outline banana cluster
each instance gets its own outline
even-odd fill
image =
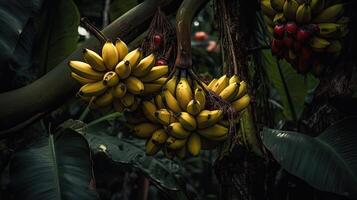
[[[165,75],[168,73],[168,65],[155,66],[155,56],[152,54],[142,58],[142,53],[139,48],[129,52],[127,46],[122,40],[118,39],[115,43],[108,41],[103,45],[101,56],[89,49],[83,49],[84,62],[80,61],[69,61],[69,66],[72,71],[71,76],[82,85],[78,93],[82,100],[89,101],[94,97],[92,104],[93,107],[99,108],[113,105],[114,109],[120,113],[126,109],[134,110],[138,107],[140,100],[138,96],[154,92],[158,92],[166,81]]]
[[[153,155],[162,149],[164,153],[171,156],[175,155],[181,158],[188,156],[197,156],[202,149],[208,149],[227,139],[229,130],[229,122],[223,120],[224,116],[224,111],[220,110],[210,110],[208,104],[204,89],[200,87],[198,83],[185,76],[185,73],[180,76],[174,76],[164,85],[162,93],[157,95],[152,101],[142,101],[142,111],[147,121],[141,123],[135,124],[133,129],[136,136],[147,139],[146,146],[146,154]],[[212,80],[208,86],[201,82],[204,87],[219,95],[223,99],[232,103],[232,106],[239,112],[249,104],[250,97],[246,94],[248,85],[243,81],[240,82],[238,76],[233,76],[230,78],[223,76],[221,78]]]
[[[349,31],[348,26],[349,18],[344,15],[345,4],[340,0],[261,0],[261,8],[269,31],[272,35],[271,48],[273,54],[280,58],[284,58],[296,68],[299,73],[306,73],[311,70],[317,75],[322,72],[321,66],[326,58],[333,56],[334,57],[339,55],[342,48],[341,39],[347,35]]]

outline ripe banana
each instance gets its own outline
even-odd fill
[[[311,8],[309,4],[310,3],[304,3],[300,5],[299,6],[296,12],[296,22],[301,24],[305,24],[310,22],[311,20]]]
[[[129,107],[129,111],[132,111],[130,112],[137,110],[137,108],[138,108],[140,104],[140,100],[138,98],[134,98],[134,103]]]
[[[323,49],[324,49],[330,45],[330,42],[327,40],[320,37],[315,36],[315,37],[312,38],[310,42],[310,46],[314,49],[316,50]]]
[[[85,96],[97,96],[104,93],[107,89],[107,86],[103,84],[102,80],[94,83],[88,83],[81,87],[79,91],[80,95]]]
[[[123,59],[124,60],[130,61],[129,62],[133,71],[137,66],[137,65],[139,62],[141,58],[141,49],[138,48],[128,53]]]
[[[211,138],[215,138],[224,136],[228,134],[228,128],[227,128],[223,126],[218,124],[214,124],[213,126],[203,129],[198,129],[197,132],[202,136],[211,139]]]
[[[261,9],[264,14],[268,16],[273,17],[276,13],[276,11],[272,8],[270,0],[262,0],[261,3]]]
[[[284,13],[278,13],[274,16],[273,21],[273,23],[276,24],[285,23],[287,21],[285,15],[284,17]]]
[[[275,10],[279,12],[282,11],[283,11],[283,7],[285,2],[285,0],[270,0],[271,7]]]
[[[157,153],[160,150],[160,146],[153,143],[154,142],[150,139],[149,139],[146,144],[146,154],[149,155],[153,155]]]
[[[223,75],[223,76],[219,78],[212,88],[213,89],[211,90],[217,94],[219,94],[222,90],[228,86],[229,80],[227,76],[228,75]]]
[[[240,77],[239,79],[238,75],[232,75],[234,76],[230,77],[229,82],[229,84],[235,83],[239,83],[240,81]]]
[[[177,118],[180,123],[186,130],[191,131],[195,130],[197,128],[197,124],[195,118],[190,114],[186,112],[181,112],[177,114]]]
[[[73,78],[79,82],[80,84],[84,85],[88,83],[98,82],[97,81],[97,80],[90,79],[82,77],[77,74],[73,72],[71,72],[71,74],[72,78]]]
[[[296,12],[298,8],[299,4],[295,1],[297,0],[286,0],[283,7],[283,12],[285,17],[289,20],[295,20],[296,16]]]
[[[343,32],[341,31],[347,28],[346,24],[328,23],[319,23],[321,24],[317,24],[319,28],[319,30],[318,34],[323,37],[326,38],[334,37],[335,36],[336,36]]]
[[[153,143],[157,144],[161,144],[165,143],[167,139],[169,136],[165,130],[164,129],[161,129],[157,130],[152,134],[151,139]]]
[[[195,91],[195,100],[198,101],[201,107],[200,110],[203,110],[205,108],[206,104],[206,98],[205,91],[201,88],[196,88]]]
[[[156,80],[152,81],[152,83],[157,84],[163,85],[166,81],[168,79],[165,77],[161,77],[163,78],[160,78]]]
[[[122,104],[127,108],[131,106],[135,103],[135,98],[133,94],[127,93],[121,98],[121,100]]]
[[[187,109],[186,109],[188,113],[195,116],[201,112],[202,108],[200,102],[194,99],[190,101],[187,106]]]
[[[247,93],[247,83],[245,81],[241,81],[240,83],[239,90],[236,96],[235,98],[234,96],[234,100],[241,98],[241,97]]]
[[[164,87],[172,94],[176,94],[175,93],[177,78],[175,74],[170,80],[168,80]]]
[[[223,115],[223,111],[221,110],[215,110],[211,111],[207,110],[204,110],[196,116],[197,126],[200,129],[206,128],[212,126],[222,119]]]
[[[157,108],[155,104],[149,101],[143,101],[142,104],[142,109],[144,114],[146,118],[152,122],[157,122],[155,115],[155,110],[156,112]]]
[[[191,89],[190,85],[185,77],[181,77],[179,82],[176,87],[176,91],[175,96],[182,110],[184,110],[186,109],[188,104],[193,98],[192,90]]]
[[[115,111],[119,112],[123,112],[125,109],[124,105],[121,103],[120,99],[114,99],[113,102],[113,106]]]
[[[125,93],[126,95],[127,88],[125,84],[123,83],[119,83],[119,84],[112,88],[112,93],[115,98],[120,98],[124,97]]]
[[[167,140],[166,143],[167,148],[173,150],[177,150],[183,147],[184,147],[185,143],[186,145],[187,139],[177,139],[173,137],[170,136]]]
[[[102,57],[95,52],[91,50],[87,49],[83,49],[83,53],[84,59],[92,68],[93,69],[97,71],[106,71],[106,67],[105,66]]]
[[[150,70],[148,74],[140,78],[144,82],[150,82],[160,78],[168,73],[168,66],[166,65],[162,65],[160,66],[155,66]]]
[[[117,74],[113,71],[110,71],[108,72],[104,75],[103,80],[104,85],[106,85],[110,87],[116,86],[119,82],[119,78]]]
[[[219,94],[220,97],[224,100],[229,101],[233,100],[236,96],[239,90],[240,86],[240,84],[238,83],[233,83],[231,84],[227,87],[220,93]]]
[[[181,139],[187,138],[191,133],[183,127],[181,123],[179,122],[173,122],[175,123],[170,123],[168,127],[167,128],[168,131],[170,135],[176,138]]]
[[[150,55],[142,59],[133,71],[134,72],[132,72],[134,76],[140,77],[144,76],[149,73],[150,69],[151,70],[155,63],[155,58],[154,54],[150,54]]]
[[[320,13],[324,8],[325,4],[325,0],[311,0],[310,3],[311,9],[313,14],[316,15]]]
[[[115,72],[118,74],[121,79],[127,79],[125,78],[129,77],[130,73],[131,73],[132,67],[129,61],[127,60],[123,60],[121,61],[117,64],[115,68]]]
[[[154,112],[155,119],[159,122],[164,125],[168,125],[172,123],[177,121],[175,117],[173,112],[167,109],[161,109]]]
[[[72,71],[82,77],[89,79],[96,80],[98,81],[103,79],[104,72],[98,72],[92,69],[92,68],[89,64],[79,61],[69,61],[69,63],[68,63]]]
[[[248,106],[250,101],[250,98],[248,94],[245,95],[239,99],[233,102],[232,103],[232,107],[238,112],[242,110]]]
[[[143,94],[150,94],[158,92],[163,87],[161,86],[163,85],[154,83],[150,82],[152,83],[144,83],[144,89]]]
[[[180,106],[178,102],[174,96],[167,90],[164,90],[162,94],[162,97],[166,106],[171,110],[176,113],[178,113],[182,111]]]
[[[151,137],[154,132],[158,130],[159,130],[160,126],[156,124],[145,122],[143,123],[141,123],[134,126],[133,130],[135,135],[141,138],[147,138]]]
[[[118,63],[119,59],[117,50],[115,46],[112,42],[108,41],[103,45],[102,50],[102,58],[105,65],[108,70],[113,70],[117,63]]]
[[[105,92],[105,93],[95,98],[93,102],[93,106],[96,107],[104,107],[110,105],[113,101],[113,96],[111,92]]]
[[[344,4],[336,4],[324,9],[321,13],[316,16],[313,20],[314,23],[332,23],[334,22],[343,14],[344,10]]]
[[[187,142],[187,149],[190,153],[191,155],[195,156],[199,155],[199,154],[201,150],[201,139],[199,135],[195,133],[193,133],[190,137]]]
[[[177,157],[181,159],[182,161],[186,156],[186,146],[185,146],[180,149],[176,151],[176,153]]]
[[[156,95],[155,98],[155,103],[158,109],[162,109],[166,108],[166,107],[161,96],[162,95]]]
[[[144,91],[144,84],[137,78],[133,76],[129,76],[125,81],[125,83],[127,87],[127,89],[130,93],[135,94],[142,94]]]
[[[213,86],[216,84],[217,80],[216,78],[215,78],[211,80],[207,87],[211,90],[212,90]]]
[[[115,43],[115,46],[117,50],[118,54],[119,61],[123,60],[123,59],[128,53],[128,48],[125,42],[124,42],[119,38],[118,37]]]

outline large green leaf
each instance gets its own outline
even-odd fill
[[[298,74],[292,67],[292,66],[285,61],[280,61],[280,65],[282,73],[282,75],[285,80],[288,92],[291,100],[292,106],[290,105],[287,92],[284,87],[283,81],[278,69],[276,58],[272,56],[271,51],[269,50],[263,50],[262,53],[264,67],[268,76],[269,80],[272,82],[273,86],[278,92],[281,98],[279,99],[284,107],[284,111],[283,112],[286,118],[292,121],[294,118],[292,109],[294,109],[297,119],[301,115],[304,108],[305,99],[307,92],[315,88],[319,81],[310,75],[305,76]]]
[[[88,134],[84,134],[88,141],[92,150],[96,153],[105,153],[110,159],[119,164],[121,164],[136,168],[160,187],[162,187],[171,190],[178,190],[179,186],[176,180],[175,175],[180,169],[178,165],[174,162],[165,158],[158,159],[150,156],[146,156],[145,151],[143,148],[145,145],[143,140],[118,138],[116,137],[100,135]]]
[[[53,136],[43,137],[30,147],[16,152],[10,164],[10,174],[11,186],[17,199],[26,200],[30,200],[34,199],[38,200],[61,199],[81,199],[86,200],[93,199],[97,199],[97,195],[93,188],[94,181],[92,171],[92,166],[89,146],[85,138],[81,135],[70,129],[66,129],[56,138]]]
[[[300,133],[270,129],[266,128],[262,131],[262,138],[264,145],[268,148],[275,158],[282,166],[285,169],[292,174],[297,176],[308,182],[312,186],[320,190],[332,192],[350,197],[351,198],[357,199],[357,118],[350,118],[339,122],[325,130],[322,134],[315,138]]]

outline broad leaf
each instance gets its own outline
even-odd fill
[[[92,134],[86,134],[85,136],[89,143],[91,148],[95,153],[104,152],[110,159],[119,164],[128,165],[137,169],[159,186],[171,190],[178,190],[179,186],[174,175],[178,172],[179,166],[174,162],[170,160],[164,158],[158,159],[154,157],[146,156],[145,152],[143,148],[145,146],[143,140],[127,139],[120,138],[109,136],[100,136]]]
[[[96,193],[93,189],[93,185],[94,181],[92,171],[92,166],[89,147],[87,142],[83,136],[70,129],[66,129],[56,138],[52,136],[42,138],[29,148],[24,149],[16,152],[10,164],[10,173],[11,187],[17,199],[25,200],[28,199],[44,200],[55,199],[81,199],[86,200],[97,199]]]
[[[285,169],[292,174],[297,176],[304,180],[317,189],[325,191],[332,192],[350,197],[356,199],[357,197],[357,118],[350,118],[339,122],[325,130],[322,134],[315,138],[300,133],[270,129],[266,128],[262,131],[262,139],[264,144],[271,152],[275,158],[282,166]]]

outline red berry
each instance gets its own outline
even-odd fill
[[[277,55],[282,49],[283,45],[283,42],[281,40],[273,39],[272,38],[271,47],[271,48],[273,55]]]
[[[290,49],[292,48],[294,43],[294,39],[292,37],[288,36],[287,36],[283,38],[283,42],[286,47]]]
[[[162,42],[162,37],[159,35],[154,35],[154,39],[153,37],[154,41],[154,43],[156,46],[160,46]]]
[[[162,59],[160,59],[156,61],[156,66],[162,65],[166,65],[167,64],[166,60]]]
[[[302,46],[301,42],[297,41],[295,41],[293,47],[293,48],[295,52],[300,52],[300,51],[302,47]]]
[[[284,24],[277,24],[276,26],[275,24],[274,31],[274,37],[278,39],[284,38],[283,37],[285,33]]]
[[[297,40],[303,42],[308,41],[311,37],[312,35],[310,31],[306,29],[302,28],[299,28],[297,32]]]
[[[194,38],[196,41],[204,41],[208,39],[208,34],[206,32],[202,31],[199,31],[195,33]]]
[[[288,22],[285,26],[285,31],[290,34],[295,34],[297,30],[297,26],[295,22]]]

